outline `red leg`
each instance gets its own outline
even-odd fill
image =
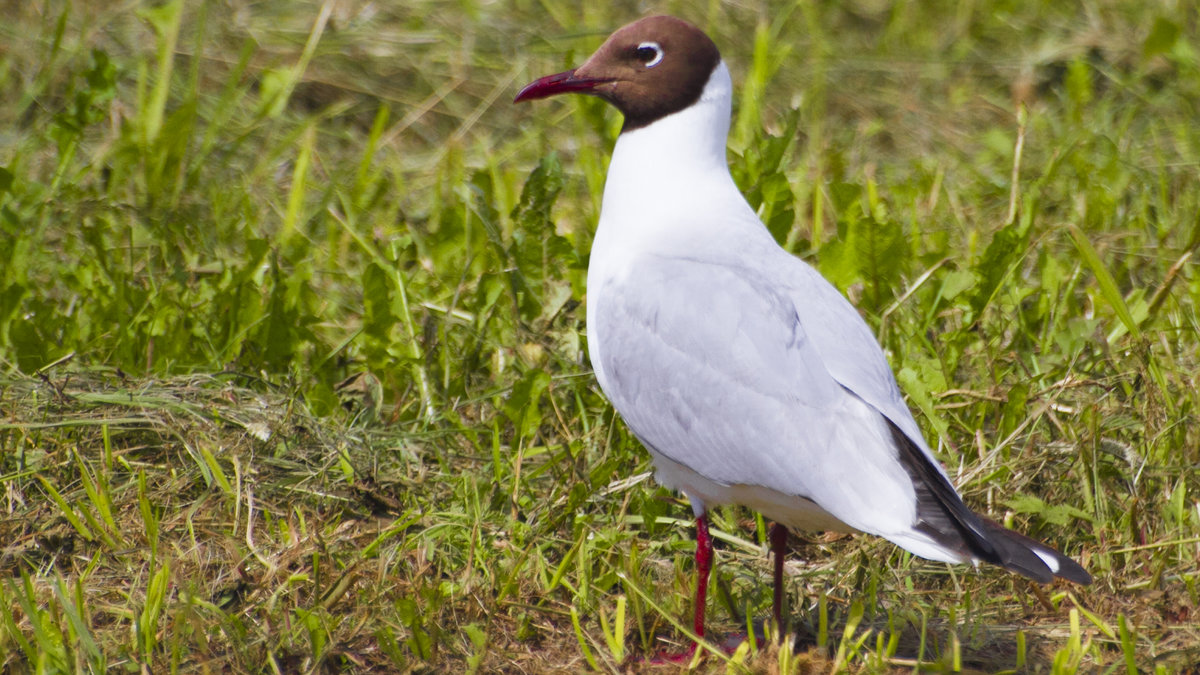
[[[769,536],[774,557],[774,582],[773,613],[776,626],[777,636],[781,636],[784,630],[783,617],[783,571],[784,559],[788,537],[788,531],[786,527],[778,523],[774,523],[771,528]]]
[[[698,516],[696,523],[696,536],[697,544],[695,556],[697,579],[694,613],[694,621],[693,628],[697,636],[704,637],[704,627],[707,587],[713,559],[713,547],[706,514]]]
[[[713,560],[713,546],[706,514],[702,514],[697,517],[696,524],[696,538],[697,544],[695,558],[697,581],[695,597],[693,629],[695,634],[702,639],[705,635],[704,622],[708,582]],[[694,641],[685,654],[677,657],[668,657],[671,662],[686,663],[691,661],[698,646]]]

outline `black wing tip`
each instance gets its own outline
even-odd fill
[[[1064,556],[1062,559],[1066,564],[1060,564],[1060,569],[1055,576],[1080,585],[1090,585],[1094,580],[1093,576],[1089,573],[1080,565],[1073,560]]]
[[[897,449],[898,458],[912,480],[917,496],[918,517],[917,528],[943,545],[979,560],[998,565],[1040,583],[1050,583],[1057,577],[1083,585],[1091,584],[1093,578],[1081,565],[1050,547],[970,510],[947,479],[900,428],[888,420]]]
[[[1036,550],[1026,548],[1026,553],[1011,557],[1005,556],[996,563],[1008,570],[1017,573],[1039,583],[1045,584],[1053,582],[1056,577],[1080,585],[1090,585],[1094,578],[1077,562],[1045,546],[1038,546]],[[1056,567],[1052,567],[1044,561],[1043,556],[1052,556]],[[1035,564],[1028,554],[1033,554],[1037,559]]]
[[[1090,585],[1094,578],[1077,562],[1054,549],[1025,535],[1005,527],[998,522],[979,515],[990,540],[997,550],[999,560],[990,561],[1040,583],[1051,583],[1056,577],[1082,585]],[[1048,560],[1053,561],[1053,568]]]

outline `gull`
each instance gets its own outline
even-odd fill
[[[1057,577],[1087,585],[1092,578],[1079,564],[1049,546],[1000,525],[966,506],[924,439],[874,335],[852,304],[813,268],[780,247],[736,187],[725,160],[733,89],[730,73],[713,41],[694,25],[673,17],[652,15],[618,29],[581,67],[538,79],[521,90],[515,103],[571,92],[596,96],[617,107],[625,119],[611,156],[587,277],[588,355],[602,391],[651,456],[657,482],[686,494],[696,518],[696,587],[693,630],[702,639],[707,583],[714,556],[706,510],[718,504],[743,504],[774,521],[769,536],[774,557],[774,620],[782,628],[782,565],[789,529],[864,532],[880,536],[923,558],[951,563],[991,563],[1044,584]]]

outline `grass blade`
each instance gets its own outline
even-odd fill
[[[1131,313],[1112,276],[1087,237],[1076,226],[1072,225],[1067,229],[1086,265],[1091,270],[1097,281],[1103,298],[1112,309],[1125,328],[1134,339],[1141,339],[1141,332]]]

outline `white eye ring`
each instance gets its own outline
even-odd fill
[[[644,62],[644,66],[647,68],[651,68],[659,64],[662,60],[664,56],[664,52],[659,43],[647,41],[639,44],[637,48],[639,54],[645,49],[653,50],[654,56],[648,61]]]

